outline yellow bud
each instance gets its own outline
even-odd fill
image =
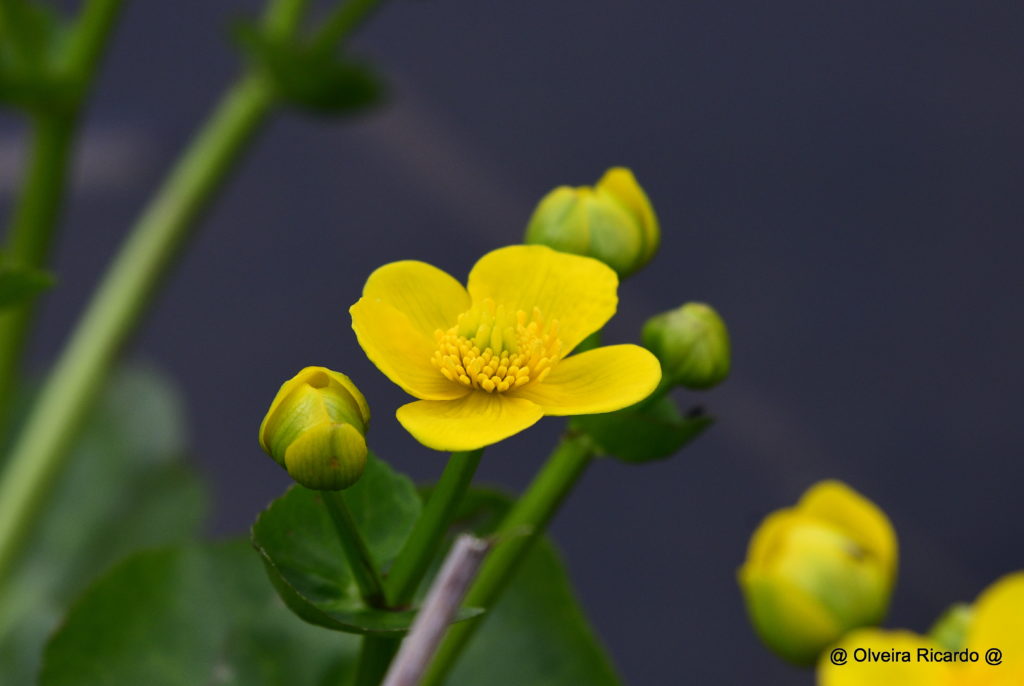
[[[824,481],[810,488],[795,507],[780,510],[769,515],[754,533],[749,546],[747,560],[739,571],[739,580],[753,625],[765,644],[782,657],[797,664],[812,664],[822,651],[852,629],[878,624],[886,613],[896,576],[897,560],[896,535],[886,515],[874,504],[844,484],[836,481]]]
[[[608,170],[594,187],[558,187],[543,198],[535,210],[526,229],[525,243],[543,244],[560,251],[593,257],[606,263],[622,277],[628,276],[647,264],[657,251],[660,240],[659,223],[649,200],[629,169],[618,167]]]
[[[314,490],[341,490],[354,484],[362,474],[366,464],[367,448],[364,437],[370,417],[369,409],[364,397],[348,377],[323,367],[307,367],[282,385],[263,421],[259,434],[260,446],[299,483]]]
[[[714,309],[702,303],[688,303],[676,309],[655,316],[648,320],[644,327],[642,337],[645,346],[658,357],[662,365],[664,375],[674,383],[692,389],[705,389],[715,386],[728,376],[731,363],[730,339],[724,322]]]

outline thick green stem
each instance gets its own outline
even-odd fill
[[[389,667],[391,662],[401,643],[401,639],[369,636],[363,638],[360,654],[354,679],[353,686],[379,686]]]
[[[322,491],[321,495],[336,529],[350,568],[365,602],[372,607],[385,607],[385,596],[376,564],[347,505],[342,491]]]
[[[235,165],[241,153],[265,118],[273,98],[266,83],[255,77],[246,77],[230,90],[139,221],[99,287],[48,378],[12,450],[0,487],[0,586],[4,583],[16,556],[67,454],[68,446],[97,393],[120,348],[134,328],[196,220]]]
[[[532,545],[543,532],[551,519],[593,458],[595,450],[591,440],[585,435],[579,434],[564,439],[523,495],[508,513],[496,533],[497,545],[484,562],[464,601],[467,606],[488,608],[492,607]],[[440,686],[475,632],[486,619],[486,615],[476,620],[453,625],[437,653],[420,686]]]
[[[390,571],[386,582],[389,604],[394,607],[404,606],[411,601],[445,534],[478,466],[483,450],[453,453],[442,475],[404,547],[400,552]]]
[[[27,172],[9,231],[5,259],[15,265],[34,268],[43,267],[47,261],[67,182],[69,161],[76,127],[74,118],[51,114],[37,114],[32,121],[32,139]],[[0,315],[0,418],[5,416],[19,370],[19,364],[35,309],[33,301],[6,309]]]

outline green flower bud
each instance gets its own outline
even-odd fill
[[[878,624],[885,615],[895,580],[897,564],[897,541],[892,526],[883,511],[851,488],[837,481],[824,481],[810,488],[795,507],[783,509],[769,515],[758,528],[751,539],[746,562],[739,572],[739,582],[745,597],[751,621],[764,643],[782,657],[798,664],[812,664],[822,651],[853,629]]]
[[[563,186],[554,189],[541,200],[528,223],[525,236],[525,243],[546,245],[560,251],[596,258],[611,266],[622,278],[632,274],[648,263],[657,251],[660,240],[659,224],[649,199],[628,168],[617,167],[608,170],[595,186],[574,188]]]
[[[307,367],[282,385],[264,419],[259,432],[260,446],[299,483],[314,490],[341,490],[354,484],[362,474],[366,464],[367,448],[364,437],[370,417],[369,409],[364,397],[348,377],[323,367]]]
[[[963,650],[966,646],[968,632],[974,613],[973,609],[970,605],[961,603],[952,606],[934,623],[929,631],[929,637],[941,646],[943,650],[956,652]]]
[[[714,309],[702,303],[688,303],[676,309],[651,317],[644,326],[642,336],[644,345],[660,359],[664,374],[672,383],[692,389],[706,389],[717,385],[729,375],[731,361],[730,341],[726,325]]]

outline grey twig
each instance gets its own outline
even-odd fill
[[[386,676],[382,686],[416,686],[420,682],[448,627],[456,615],[470,585],[491,545],[488,541],[464,534],[458,537],[443,564],[429,591],[425,601]]]

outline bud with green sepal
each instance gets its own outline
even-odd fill
[[[354,484],[362,474],[366,464],[367,448],[364,436],[371,416],[364,397],[347,376],[323,367],[307,367],[282,385],[261,425],[259,436],[261,447],[299,483],[313,490],[341,490]]]
[[[839,481],[825,481],[810,487],[796,506],[774,512],[763,521],[751,538],[746,561],[739,572],[739,582],[745,597],[751,621],[764,643],[781,657],[798,664],[812,665],[822,651],[853,629],[875,625],[884,618],[896,578],[898,546],[895,533],[885,513],[857,492]]]
[[[731,362],[730,338],[725,323],[713,308],[705,304],[692,302],[670,311],[651,317],[644,326],[642,336],[644,345],[659,358],[662,365],[664,379],[669,383],[696,390],[708,389],[722,382],[729,374]]]
[[[527,226],[525,243],[546,245],[560,251],[596,258],[609,265],[623,278],[635,273],[652,259],[659,246],[660,232],[658,221],[647,195],[637,182],[631,170],[620,166],[608,170],[594,187],[577,187],[561,186],[551,191],[540,201]]]

